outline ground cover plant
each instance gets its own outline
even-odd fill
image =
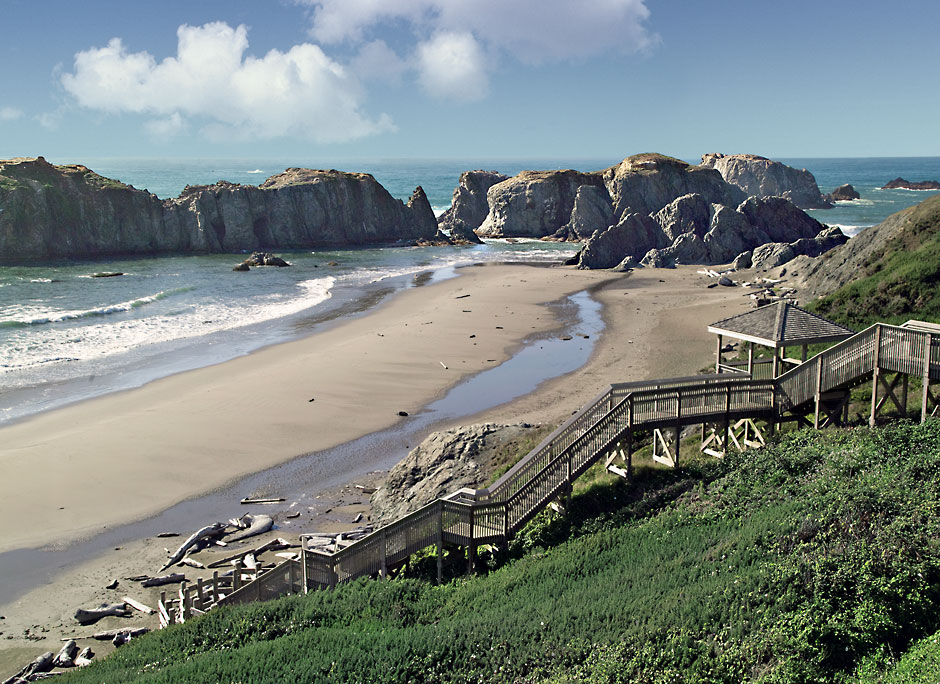
[[[299,681],[338,682],[786,682],[887,681],[905,666],[904,654],[936,660],[934,638],[940,623],[940,421],[923,425],[899,424],[886,428],[790,433],[765,449],[727,456],[724,461],[689,461],[681,471],[645,470],[634,483],[598,481],[573,499],[566,518],[543,514],[518,536],[505,564],[482,575],[437,586],[423,580],[361,581],[337,590],[210,612],[207,616],[132,642],[104,661],[63,678],[68,682]]]

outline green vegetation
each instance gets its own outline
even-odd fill
[[[689,461],[681,471],[642,469],[634,483],[599,481],[573,498],[567,518],[542,513],[514,541],[511,561],[487,574],[438,586],[419,580],[363,581],[331,591],[211,612],[203,618],[136,640],[104,661],[64,677],[69,682],[298,681],[339,682],[741,682],[908,681],[906,673],[937,672],[940,615],[940,421],[922,425],[900,424],[889,428],[793,433],[763,450],[730,455],[723,461]]]
[[[908,210],[903,229],[886,246],[876,258],[870,260],[856,279],[808,307],[817,313],[859,330],[876,321],[898,324],[913,317],[923,320],[940,321],[940,194]]]

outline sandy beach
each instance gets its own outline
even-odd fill
[[[605,328],[588,363],[577,372],[544,383],[533,393],[459,421],[464,424],[481,420],[556,425],[611,382],[691,374],[710,363],[714,342],[705,325],[746,309],[750,302],[741,288],[705,288],[709,281],[691,266],[673,270],[641,269],[631,274],[511,265],[462,268],[456,278],[400,292],[363,316],[341,321],[322,332],[214,366],[169,377],[134,390],[106,396],[33,417],[0,430],[0,464],[5,476],[0,489],[0,516],[19,521],[0,537],[0,550],[67,544],[95,534],[104,528],[153,515],[175,503],[219,487],[244,475],[396,425],[399,411],[415,413],[465,377],[501,363],[532,334],[558,330],[561,324],[547,305],[587,288],[602,305]],[[127,590],[143,600],[156,600],[134,588],[103,589],[112,579],[154,571],[178,541],[148,538],[129,543],[101,558],[64,569],[50,584],[32,591],[0,609],[0,676],[39,652],[57,649],[60,636],[87,633],[70,618],[76,607],[117,600]],[[310,520],[310,525],[343,528],[356,512],[367,512],[367,496],[348,486],[324,494],[338,509]],[[106,618],[100,628],[155,623],[154,618],[140,615],[132,619]],[[298,529],[285,525],[270,536],[296,536]],[[209,521],[192,521],[194,529]]]

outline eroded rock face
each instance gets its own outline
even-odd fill
[[[554,237],[565,240],[578,241],[586,239],[592,235],[596,230],[603,229],[611,225],[613,215],[610,199],[605,190],[593,185],[583,185],[578,188],[574,203],[568,223],[555,233]]]
[[[374,521],[381,525],[392,521],[442,497],[465,487],[482,487],[489,476],[489,463],[496,450],[514,441],[527,437],[534,428],[528,425],[510,425],[491,423],[484,423],[432,433],[404,459],[391,469],[385,484],[374,493],[371,499]]]
[[[785,164],[752,154],[741,154],[727,155],[716,153],[711,153],[702,156],[702,166],[716,169],[726,181],[742,189],[748,196],[757,197],[779,196],[788,199],[799,208],[830,208],[832,205],[824,199],[819,190],[814,175],[805,169],[796,169]]]
[[[458,181],[458,185],[453,194],[451,207],[439,217],[438,224],[441,229],[450,231],[453,236],[471,242],[480,242],[474,231],[481,225],[489,212],[487,200],[487,192],[493,185],[509,178],[505,175],[494,171],[473,170],[462,173]]]
[[[708,167],[694,166],[680,160],[657,154],[642,154],[629,157],[619,164],[602,172],[606,188],[611,198],[615,217],[619,218],[626,213],[653,214],[679,197],[691,194],[701,195],[705,202],[735,206],[745,199],[744,193],[738,188],[724,181],[720,174]]]
[[[667,246],[669,242],[658,223],[648,216],[636,212],[624,216],[616,225],[596,231],[586,243],[579,255],[578,267],[584,269],[603,269],[612,268],[621,264],[628,256],[639,260],[651,250]]]
[[[825,226],[782,197],[771,196],[773,197],[751,197],[737,207],[737,211],[745,216],[751,225],[762,230],[773,242],[790,242],[802,238],[814,238]]]
[[[425,194],[419,187],[407,205],[391,196],[371,175],[291,168],[256,187],[222,182],[207,186],[189,186],[176,198],[161,201],[151,194],[102,177],[81,166],[53,166],[40,158],[0,162],[0,258],[19,260],[84,256],[88,257],[133,254],[248,251],[323,246],[339,246],[389,243],[401,240],[434,239],[438,226]]]
[[[677,198],[651,216],[660,226],[670,243],[686,233],[692,233],[698,236],[704,236],[709,229],[711,221],[711,206],[701,194],[688,194]]]
[[[603,183],[599,175],[566,170],[562,171],[525,171],[511,178],[491,186],[487,194],[489,212],[482,224],[477,230],[478,235],[486,237],[523,237],[538,238],[550,236],[569,223],[579,189],[585,185],[603,188]]]
[[[743,252],[752,249],[755,245],[770,242],[770,237],[763,230],[752,225],[745,215],[730,207],[722,206],[717,206],[714,211],[708,233],[704,237],[708,255],[713,263],[727,263]]]

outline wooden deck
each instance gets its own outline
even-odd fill
[[[940,378],[940,332],[876,324],[775,378],[756,379],[745,373],[728,373],[612,385],[563,424],[488,489],[463,489],[414,512],[333,553],[304,547],[301,562],[289,560],[219,600],[219,604],[244,602],[326,587],[368,576],[384,576],[417,552],[432,546],[437,548],[439,578],[445,545],[467,547],[470,567],[479,544],[504,544],[550,502],[570,494],[573,481],[602,458],[610,470],[629,477],[632,451],[638,434],[654,434],[654,459],[676,466],[678,454],[670,452],[670,434],[676,446],[683,426],[703,425],[703,451],[719,455],[732,443],[742,447],[762,444],[763,440],[754,421],[760,419],[773,427],[786,420],[797,420],[817,427],[837,419],[835,406],[844,407],[849,388],[873,379],[872,422],[888,399],[906,409],[908,376],[922,378],[921,415],[925,420],[930,402],[936,405],[929,382]],[[897,384],[903,381],[903,400],[897,397]]]

